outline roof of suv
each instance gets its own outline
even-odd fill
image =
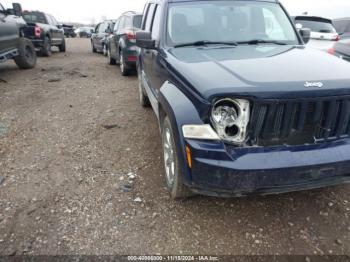
[[[124,13],[120,15],[123,16],[138,16],[143,14],[139,13],[138,13],[134,11],[126,11],[128,12],[124,12]]]

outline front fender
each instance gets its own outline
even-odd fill
[[[187,164],[185,148],[186,143],[183,134],[182,130],[182,126],[188,124],[203,124],[203,122],[199,115],[197,110],[190,99],[183,94],[175,85],[168,81],[163,84],[160,90],[158,97],[158,103],[159,103],[157,115],[160,123],[161,124],[165,116],[168,116],[172,125],[173,132],[178,154],[179,164],[182,170],[186,184],[190,186],[192,179],[190,170]]]

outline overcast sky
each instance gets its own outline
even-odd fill
[[[100,0],[96,1],[72,0],[61,0],[57,1],[47,0],[13,0],[17,2],[21,3],[24,10],[41,10],[52,14],[60,21],[71,22],[92,23],[96,23],[105,18],[117,18],[122,12],[132,10],[141,12],[146,1],[147,0]],[[329,18],[350,17],[350,0],[281,0],[291,15],[297,15],[303,12],[308,11],[310,15],[323,16]],[[11,6],[12,0],[0,0],[1,2],[6,8]]]

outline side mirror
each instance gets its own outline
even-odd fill
[[[112,30],[109,28],[108,27],[105,31],[105,33],[110,34],[112,33]]]
[[[63,27],[63,25],[62,24],[58,24],[57,27],[58,29],[62,29]]]
[[[306,44],[310,41],[311,37],[311,30],[307,28],[303,28],[299,30],[299,32],[305,44]]]
[[[19,17],[22,16],[22,9],[21,4],[17,3],[13,3],[12,6],[13,4],[13,9],[14,15]]]
[[[150,32],[142,31],[137,31],[136,34],[136,45],[141,48],[150,49],[155,49],[155,40],[152,40],[152,37]]]

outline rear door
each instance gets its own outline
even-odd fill
[[[156,95],[158,95],[158,93],[165,80],[164,79],[166,76],[166,72],[164,72],[164,69],[162,65],[162,57],[159,53],[158,50],[149,50],[150,62],[152,63],[150,64],[151,72],[148,81],[149,81],[151,86],[155,91]],[[160,36],[162,21],[161,22],[162,16],[162,6],[160,5],[156,5],[155,7],[152,24],[151,27],[151,33],[152,39],[156,41],[156,46],[159,46],[160,40]]]
[[[152,51],[151,50],[142,48],[141,53],[142,61],[141,61],[143,81],[144,81],[146,85],[145,86],[149,87],[150,89],[154,89],[153,88],[151,81],[152,75],[153,68],[152,70],[154,56]],[[142,30],[150,32],[152,28],[153,19],[155,10],[157,5],[152,3],[147,6],[146,10],[145,17],[142,24]]]
[[[97,47],[97,41],[100,28],[102,23],[101,23],[97,25],[95,29],[95,31],[92,35],[92,40],[93,44],[95,47],[96,49]]]
[[[120,20],[121,19],[118,19],[115,24],[115,25],[113,29],[113,33],[110,37],[110,41],[109,41],[111,57],[115,59],[117,59],[117,41],[117,36],[118,28]]]
[[[107,24],[108,23],[104,22],[100,24],[99,30],[97,34],[96,41],[96,46],[99,51],[102,51],[102,41],[105,36],[106,33],[105,32],[107,28]]]
[[[120,55],[119,50],[121,49],[120,42],[121,38],[123,37],[125,24],[125,16],[122,16],[120,19],[117,31],[115,40],[116,46],[116,57],[119,62],[120,58]]]

